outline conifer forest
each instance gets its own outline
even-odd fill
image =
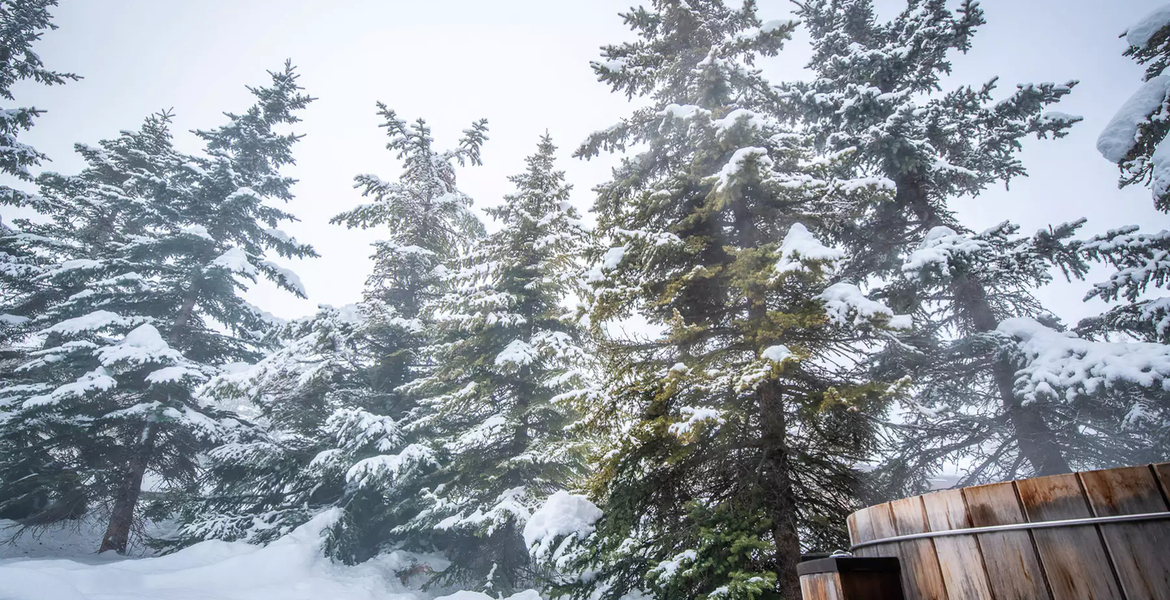
[[[368,146],[368,164],[346,166],[341,197],[306,198],[298,187],[314,104],[340,90],[313,89],[293,47],[285,63],[244,62],[253,79],[222,81],[236,99],[193,128],[182,117],[188,94],[130,122],[114,122],[99,108],[84,116],[99,134],[65,132],[76,156],[50,156],[28,140],[64,116],[21,99],[77,95],[94,76],[37,52],[50,36],[67,45],[82,22],[58,20],[77,0],[0,0],[0,599],[307,598],[406,600],[800,600],[800,557],[849,549],[845,518],[860,508],[934,489],[1170,460],[1170,5],[1069,2],[1119,14],[1129,26],[1080,41],[1135,73],[1096,123],[1065,110],[1098,71],[1049,72],[1049,81],[1000,81],[993,73],[1023,60],[1043,66],[1044,55],[980,54],[993,75],[959,72],[995,23],[992,0],[848,0],[648,0],[608,17],[626,36],[587,35],[594,60],[557,67],[584,74],[624,112],[583,139],[558,134],[557,122],[542,123],[519,167],[496,178],[500,198],[473,197],[462,181],[492,173],[492,145],[519,139],[501,125],[404,110],[388,97],[355,99],[382,147]],[[1111,180],[1061,201],[1040,229],[1015,222],[1046,181],[1018,193],[1036,151],[1063,145],[1067,154],[1108,169]],[[345,304],[320,304],[293,268],[329,258],[305,231],[375,240],[358,256],[332,258],[364,267],[362,290]],[[1135,203],[1151,217],[1125,226],[1097,225],[1083,207]],[[298,318],[277,317],[251,295],[259,286],[317,309]],[[449,93],[475,113],[479,97],[506,91],[449,82]],[[1011,200],[985,224],[970,213],[991,192]],[[572,168],[585,163],[607,165],[596,186],[576,184]],[[366,76],[393,78],[390,63],[371,63]],[[423,52],[409,59],[441,71],[444,61]],[[312,203],[321,219],[294,212],[293,201]],[[792,77],[772,78],[773,64],[788,64]],[[410,81],[399,81],[395,98],[411,97]],[[152,85],[144,73],[123,94]],[[76,55],[103,51],[77,42]]]

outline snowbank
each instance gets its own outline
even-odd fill
[[[142,600],[146,598],[173,600],[421,600],[429,596],[406,588],[394,573],[410,565],[406,560],[393,553],[354,567],[334,563],[321,555],[322,533],[338,515],[325,512],[280,540],[264,547],[238,542],[207,541],[164,557],[126,558],[89,554],[69,545],[69,532],[52,533],[47,539],[21,538],[16,546],[0,546],[0,600]],[[91,552],[97,545],[85,529],[72,535]],[[458,592],[447,600],[479,600],[489,598],[478,593]],[[540,600],[535,591],[515,595],[509,600]],[[73,558],[39,558],[47,555],[69,556]],[[12,534],[0,530],[2,538]]]

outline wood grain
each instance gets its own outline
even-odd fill
[[[1063,600],[1122,600],[1121,592],[1112,570],[1109,559],[1096,526],[1084,525],[1032,530],[1032,534],[1054,597]],[[1090,509],[1076,474],[1065,474],[1017,481],[1016,485],[1026,516],[1030,522],[1036,522],[1091,517]]]
[[[1029,531],[1003,531],[975,535],[983,555],[991,592],[996,600],[1051,600],[1040,562]],[[1023,523],[1027,521],[1018,501],[1013,483],[1009,482],[964,488],[962,492],[968,508],[968,516],[973,527],[980,527]]]
[[[904,587],[907,591],[906,595],[907,599],[936,600],[947,600],[948,597],[933,539],[921,539],[898,542],[902,565]],[[888,502],[897,536],[929,532],[921,496]]]
[[[1143,522],[1104,524],[1098,526],[1111,556],[1127,600],[1170,600],[1170,521],[1148,521]],[[1081,479],[1094,516],[1111,516],[1159,512],[1169,510],[1151,466],[1142,466],[1081,473]]]
[[[803,575],[800,579],[803,600],[846,600],[841,590],[839,574],[835,573],[819,573],[808,575]]]
[[[974,535],[959,535],[934,538],[934,544],[943,580],[950,600],[993,600],[987,576],[983,567],[983,557],[978,543]],[[948,531],[965,529],[971,527],[966,505],[961,490],[955,489],[928,494],[921,497],[925,510],[929,531]]]

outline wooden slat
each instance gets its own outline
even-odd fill
[[[920,597],[915,594],[911,570],[903,553],[901,545],[896,543],[889,543],[869,547],[865,549],[871,552],[865,556],[889,556],[898,557],[900,564],[900,577],[905,596],[909,600],[916,600]],[[899,535],[894,525],[889,503],[884,503],[870,508],[867,515],[867,519],[872,529],[872,539],[883,539]]]
[[[948,596],[955,600],[993,600],[987,576],[983,568],[983,557],[974,535],[937,537],[933,541]],[[961,490],[954,489],[928,494],[922,498],[930,531],[945,531],[965,529],[971,526]]]
[[[1161,489],[1164,494],[1170,496],[1170,463],[1161,463],[1153,465],[1153,469],[1159,480],[1161,485]]]
[[[1053,596],[1061,600],[1122,600],[1121,593],[1113,574],[1107,554],[1095,525],[1033,530],[1033,535]],[[1028,521],[1035,522],[1091,517],[1091,513],[1076,474],[1066,474],[1017,481],[1016,485]]]
[[[800,579],[803,600],[846,600],[843,596],[838,573],[816,573],[818,574],[803,575]]]
[[[903,573],[910,572],[903,579],[907,599],[936,600],[946,600],[948,598],[933,540],[929,538],[899,542]],[[888,502],[897,536],[929,532],[921,497],[914,497]]]
[[[1099,525],[1127,600],[1170,600],[1170,520]],[[1148,466],[1142,466],[1081,473],[1082,483],[1095,516],[1112,516],[1166,511],[1168,508],[1152,469]]]
[[[990,590],[996,600],[1051,600],[1042,570],[1029,531],[1006,531],[976,535],[989,576]],[[966,503],[971,526],[978,527],[1024,523],[1026,519],[1017,499],[1015,488],[1011,482],[963,488],[962,492]]]
[[[888,508],[883,504],[860,510],[850,515],[847,522],[849,530],[851,542],[855,544],[877,539],[872,522],[872,513],[879,510],[888,513]],[[881,556],[879,548],[871,547],[865,547],[854,552],[855,556],[866,557]]]

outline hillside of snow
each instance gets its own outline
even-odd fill
[[[0,520],[0,600],[303,600],[429,600],[435,596],[408,587],[421,585],[421,579],[403,583],[396,574],[410,563],[398,554],[385,555],[358,566],[336,564],[321,555],[321,532],[330,524],[330,514],[323,514],[276,542],[264,547],[240,542],[206,541],[166,556],[146,556],[141,550],[126,557],[93,554],[102,533],[95,525],[84,523],[51,528],[36,535],[27,532],[15,538],[13,522]],[[488,596],[474,592],[455,592],[436,600],[495,600]],[[538,593],[530,591],[514,595],[507,600],[540,600]]]

